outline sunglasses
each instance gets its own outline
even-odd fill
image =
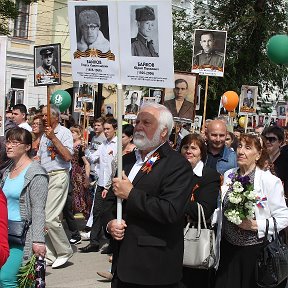
[[[277,137],[272,137],[274,136],[270,137],[264,136],[267,142],[273,143],[279,140],[278,139]]]

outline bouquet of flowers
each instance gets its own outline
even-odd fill
[[[228,188],[227,192],[228,194],[228,201],[227,208],[224,214],[229,221],[237,225],[241,224],[244,219],[254,219],[254,208],[257,201],[256,193],[253,188],[253,184],[251,184],[249,176],[241,176],[237,173],[230,173],[228,176],[228,184],[227,182]]]
[[[45,272],[46,268],[45,261],[40,257],[37,258],[33,253],[33,255],[29,261],[24,266],[20,267],[18,277],[18,282],[19,288],[45,288]]]

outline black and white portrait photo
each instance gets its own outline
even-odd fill
[[[278,116],[283,116],[281,117],[286,116],[286,111],[285,107],[286,109],[285,105],[282,105],[278,107]]]
[[[51,44],[49,45],[34,46],[34,86],[55,85],[61,85],[61,44]]]
[[[97,50],[101,53],[107,53],[110,49],[109,35],[108,12],[108,6],[75,6],[76,32],[77,46],[77,50],[84,52],[90,50]]]
[[[152,5],[150,6],[136,6],[132,5],[130,10],[131,14],[131,56],[150,57],[159,57],[158,29],[157,14],[157,6]]]
[[[159,89],[149,88],[149,97],[152,97],[156,99],[155,102],[161,104],[163,103],[163,93],[162,89]]]
[[[132,114],[136,116],[139,110],[141,97],[142,95],[142,91],[138,90],[130,90],[132,91],[128,91],[128,93],[125,98],[124,101],[125,114]]]
[[[212,30],[208,30],[196,29],[194,35],[193,59],[192,68],[192,72],[199,73],[206,71],[205,75],[212,76],[223,76],[225,60],[225,54],[227,33],[226,31]],[[208,74],[210,70],[211,74]],[[212,73],[213,70],[216,73]]]
[[[114,113],[114,104],[112,103],[108,103],[110,104],[105,104],[105,116],[108,117],[113,117]]]

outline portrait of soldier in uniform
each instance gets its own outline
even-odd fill
[[[215,34],[211,31],[201,31],[200,38],[199,42],[202,49],[194,54],[193,61],[193,67],[196,65],[202,67],[200,66],[204,66],[223,67],[224,63],[224,53],[220,52],[215,49]]]
[[[42,64],[36,68],[35,73],[35,85],[57,84],[60,84],[60,77],[58,69],[52,64],[58,64],[54,62],[58,59],[55,59],[55,55],[53,54],[56,54],[55,47],[53,46],[47,46],[40,49],[39,53],[41,57],[41,60]],[[35,47],[35,59],[37,59],[37,51],[37,47]]]
[[[134,91],[131,95],[130,101],[132,102],[126,106],[126,110],[125,113],[137,114],[139,110],[139,108],[138,104],[136,104],[138,100],[138,92]]]
[[[92,49],[98,50],[104,53],[108,52],[110,49],[110,42],[105,38],[103,34],[100,30],[101,26],[101,21],[98,12],[92,9],[88,9],[80,12],[78,16],[78,26],[81,32],[77,40],[77,49],[83,52]]]
[[[251,89],[247,89],[246,94],[246,96],[243,100],[243,106],[245,106],[249,108],[253,108],[254,104],[254,97]]]
[[[158,50],[152,38],[155,36],[156,20],[155,12],[153,7],[147,6],[143,6],[145,7],[135,9],[135,19],[137,22],[138,33],[137,33],[136,37],[131,39],[131,52],[132,56],[151,57],[159,57]]]

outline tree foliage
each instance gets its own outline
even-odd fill
[[[271,63],[266,54],[266,45],[270,37],[276,34],[285,34],[287,30],[287,4],[285,0],[259,0],[255,1],[247,0],[215,0],[211,1],[206,4],[199,0],[194,0],[194,13],[191,18],[183,11],[174,11],[174,40],[175,68],[178,70],[190,71],[192,59],[192,34],[194,29],[214,29],[227,31],[227,40],[225,70],[224,77],[209,77],[208,102],[208,116],[215,116],[218,110],[219,100],[220,96],[227,90],[233,90],[240,94],[241,85],[254,85],[259,87],[260,95],[269,91],[277,87],[282,94],[288,88],[284,85],[287,81],[287,68]],[[204,88],[204,77],[200,77],[200,82]]]
[[[8,26],[10,18],[11,19],[16,19],[19,14],[18,8],[15,2],[10,0],[0,0],[0,35],[9,35],[10,31]],[[37,2],[37,0],[23,0],[23,3],[28,4],[30,4],[34,2]]]

